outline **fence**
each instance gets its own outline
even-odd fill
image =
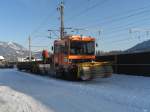
[[[114,73],[123,74],[139,75],[146,76],[150,76],[150,52],[145,52],[141,53],[136,53],[124,54],[114,55],[98,56],[96,58],[97,61],[107,61],[111,62],[113,67]]]

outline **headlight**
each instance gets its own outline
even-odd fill
[[[82,67],[83,70],[89,70],[91,68],[89,67]]]

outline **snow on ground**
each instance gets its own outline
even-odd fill
[[[48,110],[43,106],[41,106],[41,104],[34,100],[30,97],[21,93],[15,91],[8,87],[4,86],[0,86],[0,112],[48,112]]]
[[[0,88],[4,86],[11,88],[11,90],[19,92],[20,94],[24,94],[29,97],[33,98],[36,105],[39,101],[41,106],[46,108],[51,112],[52,109],[55,112],[111,112],[150,112],[150,77],[133,76],[119,75],[114,74],[111,78],[101,79],[101,78],[90,81],[84,82],[76,82],[66,81],[49,78],[31,75],[32,74],[16,71],[18,70],[11,70],[9,69],[5,70],[0,70]],[[1,97],[0,96],[0,101],[3,102],[3,98]],[[30,103],[30,107],[34,104]],[[1,108],[0,107],[0,112],[1,112]]]

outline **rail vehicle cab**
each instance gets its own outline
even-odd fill
[[[77,79],[88,80],[94,77],[95,72],[95,70],[97,75],[98,71],[94,68],[96,68],[99,66],[103,67],[102,66],[102,63],[98,62],[95,62],[95,39],[96,38],[83,36],[75,35],[68,36],[65,36],[63,39],[54,41],[54,57],[53,62],[54,60],[54,65],[56,72],[59,76],[68,77],[70,78],[68,79]],[[99,69],[100,71],[102,73],[102,69]],[[93,68],[93,72],[92,70]],[[105,64],[106,66],[106,63]]]
[[[58,65],[63,65],[75,63],[90,62],[94,60],[95,60],[95,39],[91,37],[77,36],[67,36],[65,37],[61,40],[56,40],[54,43],[54,58],[56,67]]]

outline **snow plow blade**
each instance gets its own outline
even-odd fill
[[[111,76],[113,72],[111,65],[109,62],[87,62],[79,64],[78,75],[78,77],[82,80],[90,80],[94,78],[100,77],[101,78],[106,78]]]

